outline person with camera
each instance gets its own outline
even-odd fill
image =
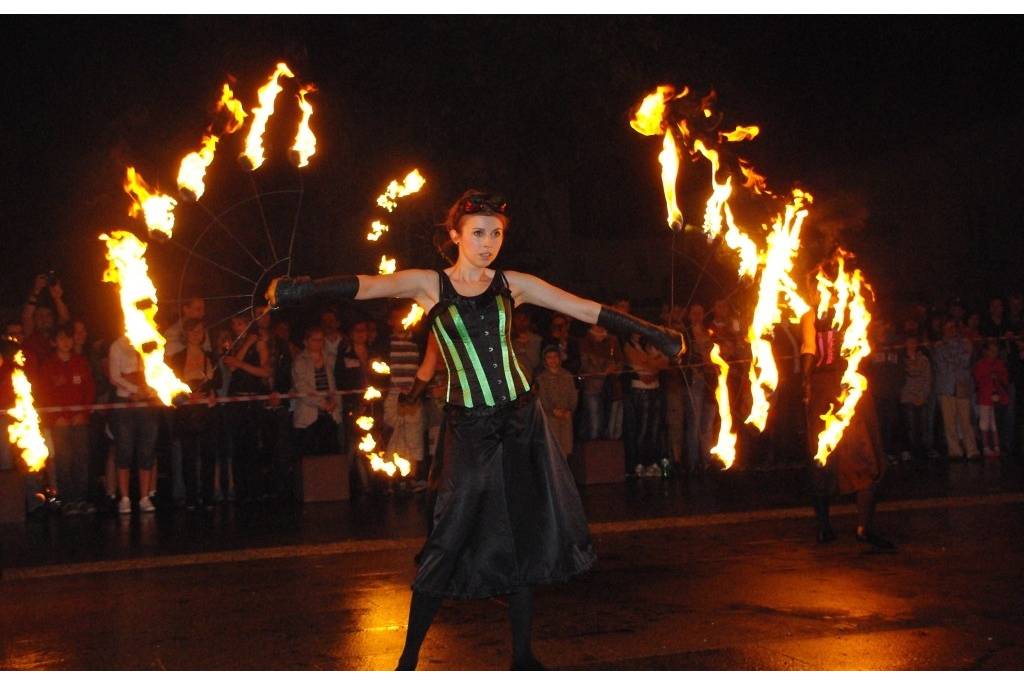
[[[25,356],[25,373],[32,380],[42,361],[54,351],[53,336],[57,324],[61,324],[70,320],[70,313],[63,299],[63,290],[61,284],[54,271],[37,274],[34,278],[32,288],[23,306],[21,316],[23,332],[22,350]]]

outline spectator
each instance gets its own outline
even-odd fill
[[[340,451],[338,427],[342,419],[341,407],[332,371],[335,361],[333,356],[325,348],[325,333],[321,326],[312,326],[307,330],[303,340],[303,349],[295,358],[292,365],[292,392],[300,396],[293,399],[293,425],[296,431],[300,455],[334,454]]]
[[[181,317],[163,332],[165,339],[165,357],[169,358],[175,355],[185,348],[187,344],[186,334],[183,328],[183,323],[190,319],[204,320],[205,316],[205,301],[197,296],[183,301],[181,308]],[[207,334],[202,343],[202,348],[208,352],[212,349],[209,337]]]
[[[186,509],[193,510],[200,506],[208,511],[212,509],[214,498],[214,472],[218,461],[220,422],[220,409],[216,403],[216,390],[221,384],[217,363],[212,354],[202,347],[209,338],[205,326],[201,318],[190,318],[181,323],[181,330],[185,337],[185,347],[168,359],[168,364],[178,378],[190,387],[191,393],[188,402],[173,409],[172,435],[180,442],[185,504]]]
[[[34,279],[32,289],[23,306],[21,320],[23,336],[22,347],[25,358],[25,373],[32,381],[39,364],[53,352],[53,334],[55,326],[70,319],[69,311],[63,300],[63,290],[60,282],[51,272],[36,275]],[[45,291],[53,307],[45,305],[42,299]]]
[[[999,339],[988,339],[985,343],[983,356],[974,364],[973,373],[976,390],[976,400],[979,412],[979,427],[983,448],[982,452],[985,457],[993,457],[1002,456],[995,413],[1008,404],[1008,395],[1006,389],[1008,378],[1006,366],[999,356],[1001,344]]]
[[[900,403],[902,438],[902,448],[900,456],[903,461],[924,457],[931,448],[931,437],[927,430],[926,413],[928,409],[928,398],[932,391],[932,375],[931,360],[921,351],[918,339],[915,335],[907,335],[904,341],[903,354],[901,358],[904,380],[900,393]]]
[[[264,493],[263,475],[266,422],[261,401],[253,399],[240,401],[227,405],[230,409],[224,414],[231,436],[229,442],[239,501],[250,503],[258,501]],[[229,395],[238,398],[256,397],[268,393],[272,369],[268,326],[255,326],[256,330],[250,330],[258,320],[268,318],[264,308],[255,308],[252,320],[244,315],[232,316],[231,323],[236,342],[231,352],[222,359],[231,372]]]
[[[712,345],[709,331],[706,325],[704,306],[694,302],[688,309],[684,334],[686,341],[686,351],[683,356],[684,380],[687,389],[684,398],[687,461],[690,473],[702,473],[711,467],[710,449],[713,443],[713,428],[717,412],[714,395],[716,384],[716,371],[710,360]]]
[[[580,344],[578,340],[570,335],[570,321],[566,316],[556,312],[550,319],[548,334],[542,342],[542,347],[555,346],[559,353],[562,367],[574,376],[580,373],[581,359]],[[546,362],[541,365],[546,367]]]
[[[966,453],[967,459],[978,459],[979,454],[974,432],[971,411],[971,403],[974,392],[972,373],[972,346],[960,328],[956,318],[950,317],[942,325],[943,338],[933,346],[934,381],[936,393],[941,411],[948,458],[955,460],[963,459]]]
[[[561,353],[556,346],[550,345],[543,349],[544,369],[536,375],[535,381],[539,394],[539,399],[552,432],[563,454],[567,457],[573,453],[573,416],[577,405],[578,395],[574,377],[561,364]]]
[[[52,437],[54,452],[50,463],[55,463],[57,488],[65,516],[90,513],[96,510],[91,500],[89,438],[89,410],[81,407],[93,404],[95,399],[95,385],[89,363],[83,356],[74,353],[74,328],[70,322],[58,324],[54,332],[54,352],[40,364],[36,382],[42,405],[48,407],[62,407],[62,411],[44,414],[44,419]]]
[[[156,406],[132,406],[111,410],[109,417],[110,427],[114,440],[115,460],[120,498],[117,512],[130,515],[132,508],[130,496],[131,472],[134,468],[137,472],[139,497],[138,506],[140,512],[147,513],[156,510],[150,495],[153,491],[153,473],[159,424],[159,417]],[[111,344],[109,355],[109,378],[115,390],[114,402],[121,403],[147,402],[155,398],[155,392],[147,386],[141,357],[123,334]]]
[[[581,436],[583,440],[595,440],[609,437],[607,433],[610,395],[618,392],[619,386],[618,374],[622,371],[622,354],[617,337],[608,333],[606,329],[598,324],[592,324],[580,345],[581,368],[581,395],[583,415],[581,422]]]
[[[412,334],[402,323],[409,310],[410,302],[400,300],[392,305],[389,321],[390,329],[386,361],[390,369],[390,379],[383,406],[383,421],[390,436],[385,447],[385,454],[390,455],[396,454],[411,462],[413,471],[410,476],[414,490],[425,490],[427,474],[424,459],[425,454],[424,437],[424,410],[422,401],[404,405],[399,402],[399,396],[412,390],[421,358],[420,349]],[[400,486],[405,487],[404,481]]]
[[[530,380],[537,371],[541,363],[541,353],[542,337],[535,332],[532,319],[528,311],[518,307],[514,312],[512,318],[512,339],[513,351]]]
[[[659,378],[659,373],[668,367],[668,359],[656,348],[638,334],[632,333],[624,349],[626,370],[632,374],[631,384],[623,403],[623,436],[627,477],[654,477],[662,475],[661,460],[664,456],[662,440],[663,401]]]

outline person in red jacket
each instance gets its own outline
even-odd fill
[[[997,430],[996,410],[1008,404],[1009,398],[1007,391],[1008,381],[1007,367],[1000,357],[1000,341],[990,338],[985,344],[983,356],[978,359],[973,368],[979,417],[979,428],[981,435],[984,457],[1001,456],[999,437]]]
[[[54,451],[53,462],[56,466],[58,494],[63,503],[62,510],[65,515],[89,513],[95,509],[90,501],[89,456],[89,409],[84,408],[95,401],[95,384],[88,360],[73,352],[74,340],[74,327],[66,321],[54,329],[54,353],[41,361],[36,380],[41,405],[47,407],[62,407],[61,411],[44,413],[44,421],[52,436]]]

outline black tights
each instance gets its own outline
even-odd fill
[[[531,641],[532,627],[532,588],[522,588],[508,596],[513,649],[511,666],[512,670],[543,670],[544,666],[537,660],[532,651]],[[413,591],[405,646],[399,660],[396,670],[415,670],[421,645],[442,603],[442,599]]]

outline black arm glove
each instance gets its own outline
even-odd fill
[[[400,393],[398,397],[398,404],[405,406],[411,406],[420,400],[428,386],[428,382],[416,377],[412,388],[406,393]]]
[[[800,355],[801,371],[801,377],[803,389],[803,399],[805,404],[808,404],[810,400],[810,380],[815,361],[815,355],[811,353],[804,353]]]
[[[686,350],[686,346],[681,332],[655,325],[628,314],[602,306],[599,313],[597,324],[613,332],[632,333],[637,333],[643,336],[668,357],[677,362]]]
[[[312,280],[307,277],[285,277],[274,279],[268,288],[266,295],[267,300],[271,308],[290,305],[312,296],[324,296],[342,299],[354,299],[359,289],[359,276],[345,275]]]

